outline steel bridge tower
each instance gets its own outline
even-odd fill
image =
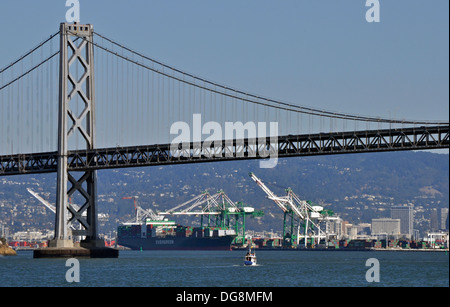
[[[49,246],[58,248],[73,247],[74,243],[69,233],[70,224],[77,222],[81,225],[80,229],[72,231],[73,236],[80,236],[85,237],[80,246],[89,248],[104,247],[104,242],[98,238],[96,190],[97,191],[96,170],[89,170],[82,173],[75,174],[68,169],[68,140],[76,133],[82,136],[86,148],[76,148],[90,150],[95,149],[95,98],[94,67],[93,38],[93,25],[88,25],[60,23],[60,57],[59,90],[58,137],[57,166],[57,188],[55,234],[54,239],[50,241]],[[75,192],[79,193],[85,202],[77,209],[67,201]],[[77,114],[71,102],[76,99],[83,102],[82,113]],[[75,69],[79,70],[82,66],[82,74],[74,74]]]

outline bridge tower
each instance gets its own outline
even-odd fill
[[[86,238],[81,243],[82,247],[91,248],[104,247],[104,242],[98,238],[97,219],[97,207],[96,196],[97,192],[96,171],[92,170],[81,173],[70,172],[68,168],[68,149],[69,139],[78,133],[81,137],[84,148],[76,149],[95,149],[95,126],[94,63],[93,44],[89,43],[93,41],[93,25],[88,25],[60,23],[60,61],[59,84],[58,144],[56,217],[55,226],[55,238],[49,242],[49,247],[61,248],[74,247],[73,241],[69,233],[70,224],[77,222],[82,226],[72,232],[73,236],[82,236]],[[78,208],[69,203],[69,198],[75,193],[81,195],[84,202]],[[81,112],[77,113],[81,107],[74,107],[74,99],[82,102]]]

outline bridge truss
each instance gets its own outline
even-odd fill
[[[260,159],[318,155],[342,154],[408,150],[441,149],[449,147],[449,126],[436,126],[387,130],[358,131],[338,133],[325,133],[310,135],[295,135],[281,136],[276,139],[266,138],[263,143],[260,139],[250,139],[214,142],[207,148],[202,148],[202,143],[180,144],[175,150],[172,144],[108,148],[100,148],[72,151],[68,151],[67,156],[68,169],[72,171],[82,171],[117,168],[159,165],[189,163],[196,163],[245,159]],[[56,172],[58,163],[58,152],[49,152],[47,153],[25,154],[0,156],[0,176],[36,173]]]

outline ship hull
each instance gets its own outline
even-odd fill
[[[133,250],[230,250],[232,241],[236,236],[222,236],[220,237],[203,237],[199,238],[195,237],[172,237],[158,238],[154,237],[150,238],[130,238],[118,239],[118,244],[122,246],[127,247]]]

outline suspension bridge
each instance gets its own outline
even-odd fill
[[[57,172],[57,188],[55,236],[50,245],[60,257],[62,249],[73,248],[73,242],[68,233],[70,225],[77,224],[74,235],[86,237],[81,246],[93,250],[103,247],[97,231],[96,171],[101,169],[261,158],[262,167],[274,167],[277,158],[299,156],[449,148],[449,121],[408,120],[359,115],[316,108],[266,97],[214,82],[159,61],[95,31],[92,25],[62,23],[58,31],[0,70],[0,176],[53,172]],[[74,208],[68,201],[69,197],[81,204],[80,208]]]

